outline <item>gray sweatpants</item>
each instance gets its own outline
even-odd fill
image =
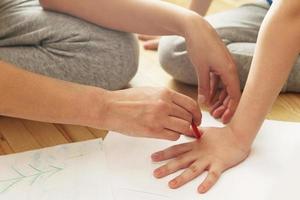
[[[255,48],[259,29],[264,18],[270,7],[268,3],[264,0],[262,0],[252,4],[247,4],[235,9],[212,15],[206,17],[207,21],[214,27],[235,59],[237,63],[240,79],[242,89],[245,85]],[[195,71],[188,57],[184,38],[176,36],[168,36],[161,39],[159,47],[159,57],[162,67],[177,80],[189,84],[197,85],[197,79]],[[282,90],[282,92],[290,91],[291,92],[300,92],[300,57],[296,63],[287,81]]]
[[[44,11],[40,6],[37,0],[0,0],[0,59],[16,65],[26,70],[55,78],[78,83],[83,84],[96,86],[112,90],[124,88],[136,73],[138,65],[138,47],[136,39],[132,34],[111,30],[88,23],[73,17],[53,12]]]

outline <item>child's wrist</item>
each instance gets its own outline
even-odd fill
[[[231,131],[234,135],[234,136],[237,140],[237,142],[240,147],[243,151],[250,151],[252,144],[254,140],[255,139],[251,136],[257,134],[252,134],[247,131],[246,131],[242,128],[237,128],[240,127],[235,125],[235,124],[230,123],[226,126],[231,129]]]

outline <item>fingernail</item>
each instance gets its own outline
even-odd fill
[[[200,194],[201,193],[205,192],[205,187],[204,186],[200,186],[199,189]]]
[[[174,187],[175,186],[177,185],[177,181],[176,180],[172,180],[171,182],[170,180],[170,186]]]
[[[198,103],[200,104],[204,104],[205,102],[205,96],[201,95],[198,95]]]
[[[159,159],[159,152],[152,154],[151,157],[154,161],[155,160]]]
[[[158,169],[154,171],[154,176],[157,177],[161,175],[161,170]]]

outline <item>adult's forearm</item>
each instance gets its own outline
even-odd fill
[[[300,4],[298,0],[284,0],[275,2],[266,18],[260,31],[254,58],[246,85],[238,108],[230,124],[239,136],[237,137],[247,145],[251,145],[267,114],[271,108],[286,80],[300,51],[300,13],[299,15]]]
[[[80,125],[94,126],[98,117],[97,114],[101,112],[103,102],[96,101],[96,97],[99,96],[104,95],[105,91],[99,88],[90,87],[53,79],[26,71],[18,68],[10,64],[0,61],[1,72],[0,75],[0,89],[1,93],[0,108],[0,115],[23,118],[46,122],[75,124]]]
[[[188,22],[187,18],[191,15],[197,14],[193,12],[173,4],[161,1],[133,0],[89,0],[39,0],[42,6],[47,9],[65,13],[79,17],[95,24],[113,29],[129,32],[157,35],[184,35],[184,27],[186,22]]]

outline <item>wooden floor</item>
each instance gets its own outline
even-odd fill
[[[64,125],[44,123],[18,119],[4,117],[0,117],[0,155],[7,154],[56,145],[59,144],[74,142],[91,139],[105,136],[106,131],[97,130],[89,128],[70,125]],[[151,86],[168,87],[190,96],[196,99],[196,88],[176,82],[167,74],[163,71],[159,65],[156,52],[145,51],[141,48],[140,68],[135,78],[131,81],[130,86],[134,87],[143,86]],[[278,98],[272,110],[268,116],[269,119],[292,121],[296,121],[300,122],[300,94],[283,94]],[[249,2],[249,0],[215,0],[210,11],[211,13],[230,8],[244,2]],[[184,5],[183,1],[177,0],[172,1]]]

